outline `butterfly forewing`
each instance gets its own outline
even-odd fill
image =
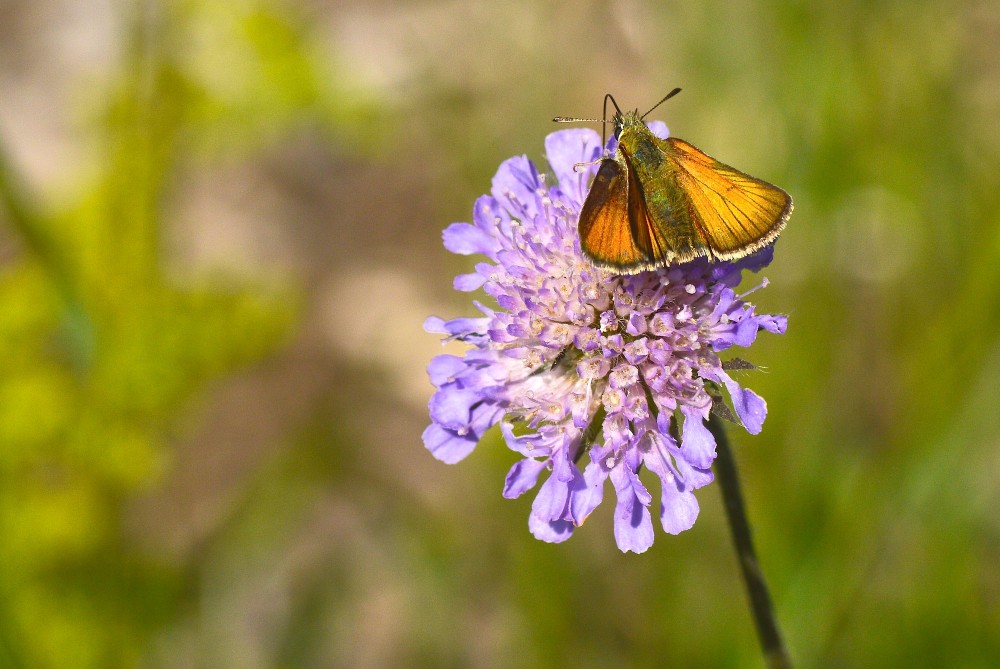
[[[662,141],[662,146],[673,169],[677,192],[683,193],[688,205],[687,212],[690,222],[704,240],[711,256],[720,259],[731,259],[741,257],[772,242],[783,228],[791,212],[792,204],[790,196],[779,188],[719,162],[682,140],[670,138]]]
[[[629,176],[627,167],[615,160],[609,158],[603,160],[582,208],[580,216],[579,231],[582,251],[598,265],[615,268],[626,268],[649,264],[650,258],[637,245],[632,233],[632,223],[630,223]]]

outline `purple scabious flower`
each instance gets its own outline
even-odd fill
[[[532,507],[528,526],[535,537],[548,542],[564,542],[602,501],[608,478],[615,489],[614,534],[619,549],[641,553],[653,544],[652,494],[641,476],[645,468],[660,481],[659,519],[664,530],[675,535],[693,526],[700,508],[693,491],[711,482],[716,443],[705,423],[712,409],[742,424],[751,435],[760,432],[766,413],[766,401],[736,381],[727,371],[753,367],[739,358],[724,364],[718,354],[733,346],[750,347],[760,329],[783,334],[786,317],[756,314],[754,306],[734,291],[745,270],[757,271],[771,261],[771,247],[740,261],[714,264],[701,260],[624,277],[593,266],[581,253],[577,230],[579,212],[598,166],[574,167],[602,157],[600,137],[590,129],[569,129],[547,136],[544,149],[555,179],[542,173],[525,155],[504,161],[493,180],[491,193],[476,200],[472,223],[454,223],[443,232],[445,248],[457,254],[485,256],[472,273],[457,276],[453,285],[460,291],[484,290],[491,303],[474,302],[481,316],[448,320],[427,318],[425,330],[470,344],[463,357],[443,354],[432,359],[427,371],[436,390],[429,403],[431,424],[423,433],[424,444],[436,458],[451,464],[466,458],[489,428],[498,424],[508,447],[522,456],[505,477],[504,497],[515,498],[534,488],[547,471]],[[666,138],[666,126],[652,122],[653,133]],[[725,387],[735,414],[720,401]]]

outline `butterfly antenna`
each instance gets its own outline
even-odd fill
[[[560,123],[583,122],[587,122],[600,123],[604,124],[604,128],[606,128],[606,124],[609,122],[606,118],[606,113],[605,118],[601,119],[591,118],[563,117],[554,117],[552,122]],[[606,130],[602,130],[602,148],[605,144],[603,137]],[[580,163],[575,166],[574,169],[580,165],[586,165],[586,163]]]
[[[561,123],[578,122],[584,122],[605,123],[608,122],[602,119],[590,118],[564,117],[553,117],[553,122]]]
[[[606,137],[605,136],[607,120],[607,104],[609,99],[611,101],[618,115],[622,114],[621,110],[612,95],[609,92],[604,99],[604,107],[603,111],[604,127],[602,130],[602,152],[607,145]]]
[[[650,113],[663,103],[680,92],[682,91],[680,87],[674,89],[663,98],[650,109],[639,118],[643,119]]]
[[[609,99],[615,108],[618,114],[622,113],[620,108],[615,100],[609,92],[605,97],[604,102],[604,118],[607,119],[607,103]]]
[[[604,104],[603,118],[599,119],[591,118],[565,117],[554,117],[552,120],[557,123],[588,122],[600,123],[604,125],[604,130],[602,130],[602,147],[606,146],[606,128],[607,124],[613,122],[607,119],[607,103],[610,99],[618,114],[622,113],[613,97],[610,93],[605,95]]]

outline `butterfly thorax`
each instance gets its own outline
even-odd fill
[[[644,170],[658,171],[661,167],[664,159],[664,152],[657,144],[658,139],[649,129],[636,111],[630,111],[623,114],[617,114],[614,119],[615,129],[615,136],[618,140],[620,152],[624,151],[628,154],[634,166],[638,166]]]

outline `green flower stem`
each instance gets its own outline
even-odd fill
[[[792,669],[791,660],[783,643],[774,613],[771,597],[756,555],[746,514],[735,463],[725,430],[720,419],[713,413],[708,425],[717,442],[717,457],[715,463],[715,472],[722,494],[728,522],[751,604],[752,613],[768,669]]]

